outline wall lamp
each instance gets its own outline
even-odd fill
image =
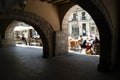
[[[19,8],[20,6],[21,10],[24,10],[25,6],[26,6],[27,0],[18,0]]]

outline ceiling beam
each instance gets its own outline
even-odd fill
[[[41,1],[45,1],[52,4],[60,4],[70,2],[70,0],[39,0]]]

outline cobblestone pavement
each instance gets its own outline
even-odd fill
[[[97,66],[99,61],[99,57],[97,56],[85,55],[81,54],[77,54],[74,52],[70,52],[64,55],[62,55],[51,58],[46,59],[42,58],[42,48],[40,47],[36,48],[32,47],[33,48],[29,47],[13,46],[7,46],[5,47],[0,47],[0,76],[1,80],[119,80],[120,78],[120,74],[114,73],[101,73],[97,71]]]

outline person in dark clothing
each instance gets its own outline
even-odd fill
[[[25,37],[23,36],[22,35],[22,40],[27,46],[27,42]]]
[[[100,52],[100,41],[96,36],[95,39],[93,42],[93,49],[95,54],[99,54]]]
[[[86,48],[86,44],[87,42],[88,41],[84,40],[83,41],[81,44],[81,48]]]
[[[95,44],[100,43],[99,39],[96,37],[95,36],[95,41],[94,39],[93,44]]]

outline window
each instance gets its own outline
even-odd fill
[[[72,21],[77,21],[77,13],[73,13],[73,17]]]
[[[79,35],[79,28],[77,27],[72,27],[72,37],[76,39],[78,39]]]
[[[85,12],[82,12],[82,20],[85,20],[86,19]]]
[[[83,36],[86,36],[86,24],[84,22],[82,25],[82,30]]]

